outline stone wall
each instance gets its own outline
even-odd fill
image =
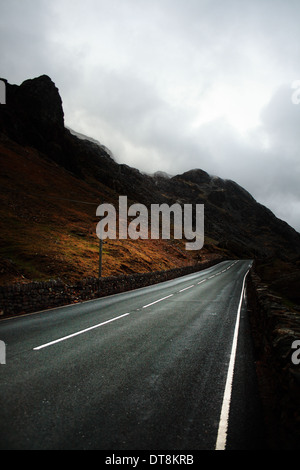
[[[293,364],[292,355],[296,352],[292,348],[293,341],[300,340],[300,312],[288,308],[282,299],[270,291],[267,285],[263,284],[252,268],[247,283],[249,317],[252,328],[255,350],[257,372],[265,417],[267,440],[269,448],[273,450],[281,450],[299,449],[300,445],[300,365]]]
[[[2,287],[0,285],[0,315],[3,317],[35,312],[61,306],[127,291],[161,282],[202,270],[220,262],[222,259],[201,263],[191,266],[164,271],[136,274],[102,278],[103,279],[91,278],[85,279],[73,285],[64,284],[61,280],[51,280],[47,282],[34,282],[27,284],[18,284]]]

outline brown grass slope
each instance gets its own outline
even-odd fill
[[[0,285],[18,281],[25,282],[31,280],[45,280],[51,278],[60,278],[68,283],[79,279],[98,275],[99,241],[96,235],[96,226],[99,220],[96,216],[97,207],[107,196],[99,184],[98,190],[60,166],[33,148],[2,139],[0,143],[0,272]],[[185,251],[182,241],[121,240],[108,240],[104,243],[103,262],[103,276],[125,273],[161,270],[192,264],[196,255]],[[213,256],[206,248],[201,255],[205,259]],[[118,194],[111,192],[111,196],[117,201]]]

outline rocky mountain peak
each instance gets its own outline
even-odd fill
[[[211,176],[206,172],[204,170],[198,169],[192,169],[180,175],[180,178],[186,181],[189,181],[196,184],[200,185],[200,186],[204,184],[210,184],[211,180]]]
[[[39,76],[40,77],[24,81],[19,88],[18,98],[20,101],[21,106],[25,107],[37,123],[38,121],[44,125],[54,125],[63,128],[64,126],[64,115],[62,101],[59,91],[52,80],[46,75]]]
[[[8,84],[6,84],[6,105],[0,107],[0,130],[14,140],[22,144],[34,146],[42,151],[46,151],[48,146],[49,142],[58,141],[64,132],[64,115],[62,101],[58,89],[48,75],[42,75],[42,76],[24,81],[20,86]]]

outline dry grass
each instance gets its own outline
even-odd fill
[[[99,221],[96,217],[96,208],[105,195],[41,155],[33,149],[21,147],[14,143],[0,143],[0,181],[1,185],[0,200],[0,285],[19,281],[44,280],[51,278],[60,278],[68,283],[82,278],[98,275],[99,241],[96,235],[96,226]],[[185,251],[183,241],[124,240],[120,241],[107,240],[104,245],[103,260],[103,275],[107,276],[125,273],[161,270],[193,264],[196,253]],[[202,250],[201,254],[203,259],[211,257],[208,251]],[[91,204],[85,204],[71,201],[85,201]]]

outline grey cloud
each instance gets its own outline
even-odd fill
[[[265,204],[300,230],[299,159],[299,128],[300,106],[292,105],[290,83],[300,78],[300,35],[299,24],[300,4],[298,0],[225,0],[142,0],[135,2],[128,0],[50,0],[12,0],[0,2],[0,47],[2,75],[12,83],[20,83],[26,79],[46,73],[54,80],[62,95],[67,125],[100,141],[114,152],[118,160],[148,172],[162,170],[175,174],[197,167],[224,178],[233,179],[250,191],[256,199]],[[221,90],[230,93],[238,106],[244,103],[244,115],[251,111],[247,108],[253,95],[253,101],[261,99],[261,123],[242,135],[229,119],[228,102],[224,101],[219,114],[202,107],[208,97]]]
[[[29,78],[53,71],[49,53],[47,33],[53,22],[53,14],[48,2],[44,0],[24,0],[20,2],[19,0],[12,0],[8,1],[2,1],[0,7],[0,50],[2,74],[13,83],[19,83]]]

